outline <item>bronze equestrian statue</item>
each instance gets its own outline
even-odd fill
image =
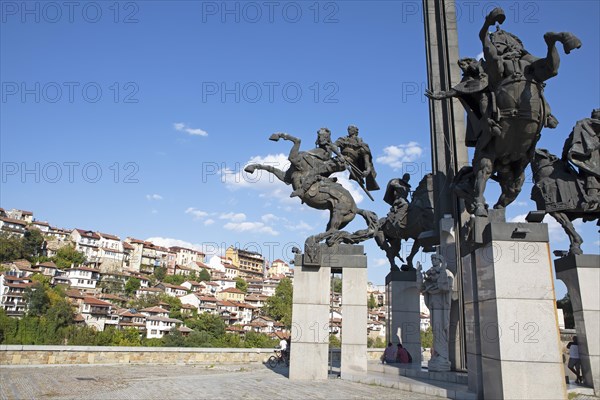
[[[463,185],[472,178],[472,203],[466,206],[475,216],[487,216],[487,206],[484,196],[486,184],[490,176],[500,183],[502,193],[493,208],[504,208],[515,200],[521,190],[525,177],[524,171],[532,158],[543,127],[555,128],[558,122],[551,113],[543,93],[545,81],[557,75],[560,62],[556,42],[561,42],[566,53],[581,46],[580,40],[569,32],[548,32],[543,36],[548,48],[545,58],[538,58],[527,52],[518,37],[497,27],[497,32],[488,33],[489,27],[503,23],[506,18],[502,8],[496,8],[487,16],[479,34],[483,46],[484,60],[463,59],[458,62],[463,72],[463,80],[455,87],[445,92],[425,92],[432,100],[458,96],[469,114],[466,139],[467,145],[475,148],[473,162],[472,177],[461,174],[460,179],[467,179],[458,185]]]
[[[306,241],[307,246],[313,246],[324,240],[330,246],[340,243],[354,244],[372,238],[377,228],[377,215],[370,211],[358,208],[355,201],[349,191],[340,184],[332,174],[343,171],[350,167],[354,171],[360,174],[360,169],[351,161],[343,156],[331,141],[331,131],[326,128],[320,128],[317,134],[316,148],[308,151],[300,151],[301,139],[284,133],[278,133],[271,135],[270,140],[277,141],[284,139],[293,143],[288,159],[292,165],[285,171],[268,165],[254,164],[246,166],[245,171],[251,173],[258,169],[267,171],[273,174],[284,183],[292,186],[293,190],[291,197],[300,197],[301,201],[310,207],[320,210],[329,210],[330,218],[325,232],[310,236]],[[354,219],[356,215],[362,216],[368,225],[367,229],[351,233],[341,230]]]
[[[546,212],[556,219],[563,228],[570,240],[569,254],[582,254],[581,245],[584,241],[573,226],[572,221],[581,217],[584,221],[596,221],[600,226],[600,195],[599,191],[600,167],[600,109],[592,111],[592,116],[577,122],[570,135],[565,142],[562,160],[544,149],[536,149],[535,156],[532,162],[533,177],[535,184],[532,189],[531,197],[536,203],[538,209]]]
[[[404,261],[400,256],[401,240],[413,239],[414,242],[406,262],[400,269],[406,271],[415,269],[412,262],[415,255],[422,246],[418,236],[423,232],[433,230],[434,218],[433,181],[432,174],[424,176],[412,196],[410,203],[408,201],[408,196],[410,192],[409,175],[405,174],[402,178],[390,180],[383,200],[391,206],[387,216],[379,220],[379,228],[374,236],[378,245],[386,254],[392,271],[399,269],[395,262],[396,257]]]

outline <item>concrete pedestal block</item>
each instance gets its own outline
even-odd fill
[[[342,320],[341,377],[362,376],[367,374],[367,262],[363,246],[342,244],[331,248],[320,244],[317,258],[311,257],[309,266],[303,265],[304,255],[297,255],[295,260],[294,293],[292,317],[292,340],[289,378],[292,380],[317,380],[328,379],[329,320],[330,316],[330,285],[332,271],[342,273]]]
[[[398,343],[398,333],[400,330],[402,345],[406,348],[413,358],[413,364],[420,365],[421,361],[420,318],[420,296],[416,281],[416,275],[414,271],[392,271],[386,277],[386,290],[388,297],[389,317],[387,323],[387,340],[395,345]]]
[[[565,283],[571,300],[577,335],[583,375],[585,384],[594,388],[595,395],[600,397],[600,255],[571,255],[555,260],[556,276]]]
[[[471,267],[475,266],[477,291],[470,291],[477,296],[477,303],[472,302],[474,311],[478,307],[478,318],[480,342],[483,395],[487,399],[567,399],[553,282],[553,272],[551,264],[546,224],[490,223],[483,232],[483,246],[475,250],[474,262]]]
[[[477,398],[483,398],[483,375],[482,370],[481,347],[480,329],[479,320],[479,307],[477,287],[477,278],[476,269],[474,263],[474,254],[469,254],[462,257],[462,261],[463,275],[462,273],[464,306],[466,355],[468,375],[468,384],[469,390],[477,395]]]
[[[367,360],[366,356],[367,350],[367,298],[366,294],[367,286],[367,261],[365,255],[351,255],[352,259],[349,263],[350,267],[342,267],[342,323],[341,358],[341,378],[345,379],[351,376],[367,376]]]
[[[297,255],[295,260],[296,270],[295,268],[291,338],[292,344],[291,348],[289,378],[293,380],[324,380],[328,378],[328,359],[330,291],[331,267],[307,267],[303,266],[301,255]]]

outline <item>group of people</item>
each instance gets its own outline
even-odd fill
[[[382,359],[382,363],[412,363],[412,357],[408,351],[403,347],[401,343],[397,343],[397,348],[394,348],[393,343],[389,342],[387,347],[384,352]]]

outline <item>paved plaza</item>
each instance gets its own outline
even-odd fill
[[[261,365],[239,366],[219,366],[213,367],[185,365],[73,365],[69,366],[0,366],[0,399],[174,399],[373,399],[440,399],[436,397],[373,385],[355,383],[333,378],[322,382],[309,381],[305,382],[291,381],[287,378],[287,368],[271,370]]]

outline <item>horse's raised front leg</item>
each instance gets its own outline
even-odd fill
[[[551,212],[550,214],[563,228],[565,232],[568,236],[570,240],[569,254],[573,254],[578,255],[583,254],[581,248],[581,244],[583,243],[583,239],[581,237],[576,231],[571,221],[565,213],[559,212]]]
[[[257,170],[264,170],[273,174],[280,180],[288,185],[292,182],[287,181],[285,172],[279,169],[272,166],[260,164],[250,164],[243,169],[247,172],[253,174]]]

